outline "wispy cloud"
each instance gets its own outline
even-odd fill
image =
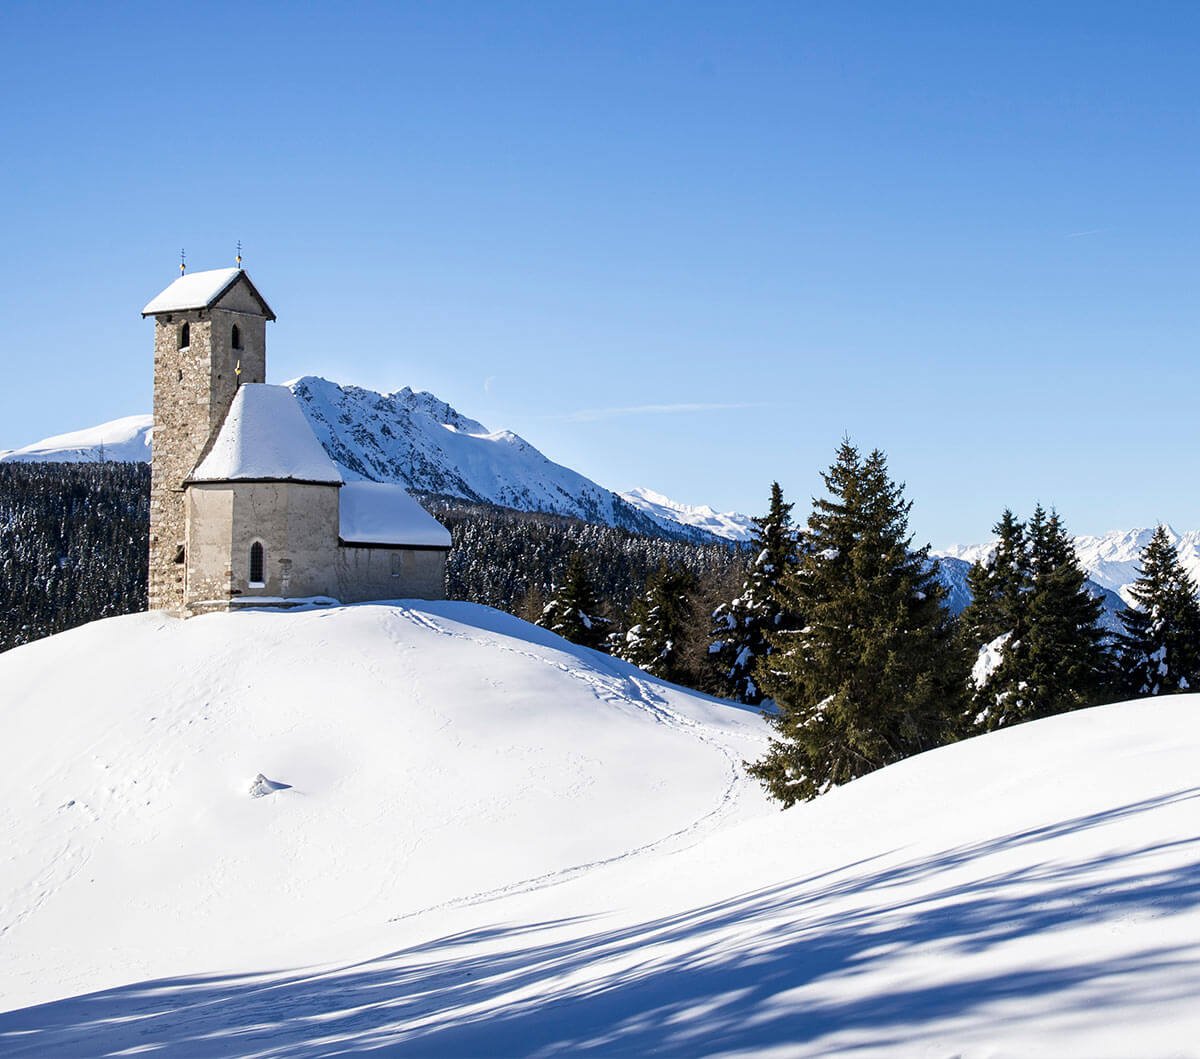
[[[620,417],[654,415],[666,415],[690,413],[700,413],[766,407],[760,403],[709,403],[691,402],[689,403],[653,404],[587,409],[583,409],[551,417],[576,422],[587,422]]]
[[[1065,237],[1071,239],[1084,237],[1103,233],[1111,229],[1106,228],[1100,228],[1096,229],[1092,229],[1074,232],[1066,234]]]

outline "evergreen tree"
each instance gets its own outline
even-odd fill
[[[968,585],[972,601],[960,616],[959,623],[964,636],[973,644],[985,644],[1017,628],[1022,619],[1024,595],[1029,586],[1030,574],[1025,525],[1007,508],[993,530],[997,537],[996,547],[987,561],[974,563],[968,575]]]
[[[1197,601],[1197,586],[1180,564],[1177,551],[1165,526],[1159,525],[1142,553],[1138,579],[1129,589],[1137,606],[1121,614],[1126,633],[1121,639],[1121,662],[1126,693],[1135,696],[1150,696],[1200,689],[1200,605]]]
[[[696,619],[693,597],[695,578],[686,571],[662,565],[648,580],[644,594],[634,601],[631,611],[631,625],[624,635],[614,634],[610,639],[611,652],[654,675],[675,683],[692,684],[695,676],[690,670],[684,646]]]
[[[1014,641],[1019,645],[1023,640],[1027,617],[1027,597],[1032,581],[1026,526],[1007,508],[993,530],[997,537],[996,547],[987,559],[974,563],[968,575],[971,602],[959,617],[958,628],[965,652],[975,661],[968,684],[969,712],[963,719],[965,732],[984,725],[1000,693],[993,673]]]
[[[538,619],[538,624],[577,644],[599,649],[605,640],[603,628],[608,622],[597,615],[598,606],[583,552],[575,551],[568,562],[561,584],[556,587]]]
[[[780,592],[786,604],[805,616],[803,629],[767,634],[775,652],[759,670],[763,691],[775,700],[777,712],[767,718],[777,733],[764,759],[749,768],[772,796],[789,805],[950,739],[960,709],[964,674],[935,564],[929,560],[928,546],[913,550],[907,526],[911,503],[903,499],[903,488],[889,479],[884,455],[876,450],[864,459],[848,440],[842,443],[830,471],[823,475],[830,498],[815,500],[797,563],[781,580]]]
[[[784,605],[777,589],[780,580],[796,563],[796,534],[791,515],[793,504],[785,502],[778,482],[772,484],[768,513],[756,520],[750,548],[755,557],[738,596],[729,603],[724,603],[712,613],[712,642],[709,647],[710,657],[718,670],[718,692],[743,703],[758,704],[763,699],[755,674],[756,666],[772,651],[766,633],[794,626],[795,620]]]
[[[149,527],[149,466],[108,461],[103,463],[0,463],[0,651],[100,618],[146,610]]]
[[[1009,598],[1016,602],[1000,615],[1005,628],[1000,642],[975,643],[991,652],[991,663],[976,666],[972,677],[976,728],[990,730],[1048,716],[1104,701],[1114,681],[1113,660],[1106,647],[1106,634],[1099,624],[1103,604],[1086,589],[1086,578],[1060,517],[1038,505],[1027,527],[1024,569],[1008,574],[1014,584]]]

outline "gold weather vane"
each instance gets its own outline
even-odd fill
[[[183,276],[186,270],[186,261],[185,250],[181,248],[180,255],[180,275]]]
[[[242,268],[242,242],[239,238],[237,245],[236,265],[239,270]]]

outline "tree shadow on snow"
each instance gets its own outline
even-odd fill
[[[1200,836],[1072,861],[1021,857],[1021,866],[1003,869],[1004,854],[1200,796],[1200,787],[884,867],[877,858],[650,921],[608,930],[586,927],[583,920],[504,925],[448,936],[359,963],[312,973],[177,977],[132,984],[0,1015],[0,1053],[66,1055],[146,1054],[290,1056],[307,1057],[379,1049],[405,1055],[697,1054],[788,1045],[815,1048],[829,1034],[844,1031],[865,1035],[874,1051],[921,1038],[922,1027],[937,1020],[964,1018],[1006,998],[1049,997],[1060,1011],[1189,1001],[1200,986],[1194,946],[1146,948],[1119,961],[1033,964],[995,973],[940,974],[935,984],[902,984],[867,994],[853,980],[885,963],[889,956],[919,948],[945,960],[988,951],[1012,939],[1096,922],[1187,912],[1200,904]],[[996,871],[938,879],[999,854]]]

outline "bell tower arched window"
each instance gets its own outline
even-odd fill
[[[240,328],[236,324],[232,326],[231,337],[231,345],[234,350],[243,350]]]
[[[261,586],[265,584],[265,564],[264,549],[261,542],[256,541],[250,546],[249,561],[249,581],[251,585]]]
[[[184,322],[181,327],[179,333],[179,348],[183,349],[190,346],[190,330],[189,323]]]

